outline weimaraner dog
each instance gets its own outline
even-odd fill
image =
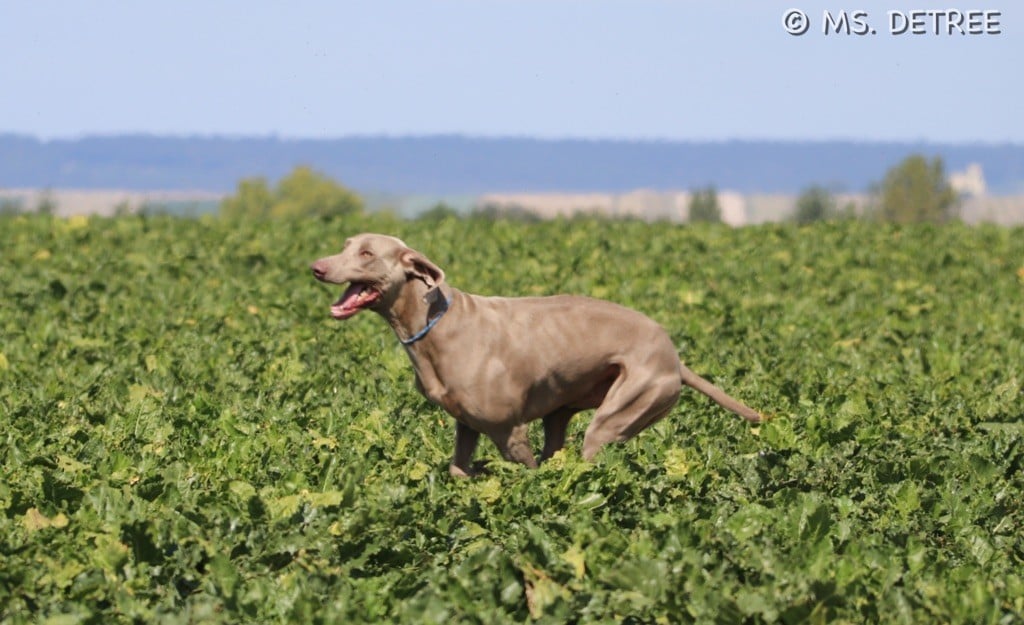
[[[607,443],[627,440],[671,411],[685,384],[709,396],[714,402],[754,423],[763,417],[683,365],[667,332],[646,315],[610,302],[579,296],[522,297],[486,297],[463,292],[448,285],[442,269],[395,237],[362,233],[347,240],[340,254],[316,260],[310,268],[320,282],[349,285],[330,310],[335,319],[346,319],[365,309],[376,311],[389,323],[413,363],[418,391],[452,415],[457,421],[451,475],[465,477],[474,473],[471,461],[481,432],[493,440],[503,457],[534,468],[538,465],[528,440],[528,423],[541,418],[545,437],[541,460],[548,459],[564,445],[568,422],[576,412],[597,408],[583,439],[582,456],[589,460]]]

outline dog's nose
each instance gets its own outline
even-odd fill
[[[317,261],[312,263],[310,267],[313,274],[316,279],[321,280],[325,278],[327,271],[325,264],[321,261]]]

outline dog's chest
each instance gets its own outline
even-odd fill
[[[416,387],[419,392],[432,402],[441,407],[458,419],[463,412],[454,395],[442,381],[437,372],[428,360],[419,358],[413,349],[406,349],[414,370]]]

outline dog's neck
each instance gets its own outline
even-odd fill
[[[458,294],[456,290],[444,283],[434,289],[430,289],[417,279],[405,284],[397,299],[383,315],[403,345],[415,372],[418,387],[424,395],[437,404],[442,406],[458,419],[461,410],[457,404],[451,404],[447,389],[438,370],[439,355],[451,346],[445,342],[452,339],[452,319],[448,318],[453,300]],[[445,315],[437,321],[437,327],[427,328],[431,321],[441,314]],[[426,328],[427,332],[419,340],[409,341]]]
[[[392,305],[383,315],[400,340],[404,342],[417,335],[438,315],[443,313],[451,296],[451,289],[445,283],[431,289],[420,280],[414,279],[407,282]]]

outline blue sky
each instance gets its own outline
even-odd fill
[[[401,0],[373,2],[93,2],[0,0],[0,131],[54,138],[133,132],[179,135],[279,135],[287,138],[455,133],[464,135],[705,140],[752,139],[817,140],[824,139],[1024,142],[1024,6],[1005,0],[960,6],[1001,11],[1001,35],[890,35],[888,10],[949,9],[950,1],[827,3],[830,12],[864,10],[875,35],[827,36],[821,33],[823,3],[804,0],[649,1],[565,0]],[[782,15],[790,8],[802,8],[812,20],[809,33],[794,37],[783,30]]]

